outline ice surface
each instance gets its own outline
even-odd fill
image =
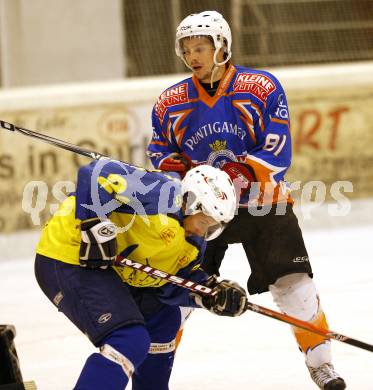
[[[297,349],[288,325],[249,311],[239,318],[220,318],[202,310],[196,310],[186,324],[182,342],[177,353],[170,388],[174,390],[244,390],[298,390],[317,389],[310,379],[301,354]],[[95,350],[88,340],[60,313],[48,301],[38,287],[33,275],[33,260],[31,250],[30,255],[24,258],[0,260],[0,323],[15,324],[17,331],[15,342],[21,365],[24,380],[35,380],[40,390],[68,390],[72,388],[87,356]],[[308,226],[305,221],[304,236],[315,274],[315,280],[332,330],[373,344],[373,216],[363,223],[346,224],[343,218],[330,223]],[[333,345],[335,368],[345,379],[350,390],[373,390],[373,354],[369,352],[335,341]],[[231,245],[226,255],[221,272],[224,277],[233,279],[245,285],[249,269],[244,253],[240,245]],[[268,293],[250,297],[252,302],[277,310]],[[367,216],[365,208],[359,214]]]

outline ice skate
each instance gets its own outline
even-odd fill
[[[342,390],[346,388],[346,385],[343,379],[336,373],[332,364],[328,363],[325,363],[320,366],[316,368],[307,366],[309,370],[312,380],[318,385],[320,389],[327,390]]]

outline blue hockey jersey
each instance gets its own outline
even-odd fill
[[[291,201],[287,184],[284,180],[284,176],[291,163],[291,145],[289,112],[285,93],[279,81],[269,72],[231,65],[227,69],[214,96],[210,96],[201,85],[195,76],[181,81],[167,89],[159,97],[152,111],[153,135],[148,147],[147,153],[155,167],[159,168],[163,160],[173,153],[179,153],[192,161],[192,165],[207,164],[221,168],[225,163],[238,161],[248,163],[253,169],[261,191],[258,197],[262,203],[285,201]],[[248,199],[241,199],[241,205],[248,206]]]

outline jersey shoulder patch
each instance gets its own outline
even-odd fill
[[[276,90],[276,85],[275,81],[271,78],[267,72],[256,72],[250,69],[245,70],[247,71],[238,71],[233,87],[233,91],[236,93],[250,93],[256,97],[264,103],[265,103],[269,95]]]
[[[157,115],[161,122],[163,121],[165,113],[169,107],[185,103],[187,103],[189,98],[188,95],[188,88],[189,84],[188,84],[187,80],[184,80],[179,83],[167,89],[159,96],[154,108]]]

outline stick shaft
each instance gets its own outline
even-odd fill
[[[310,323],[264,307],[248,302],[246,308],[251,311],[261,314],[268,317],[273,318],[291,325],[325,337],[329,339],[333,339],[338,341],[343,342],[368,351],[373,352],[373,345],[368,344],[350,337],[322,328],[317,327]],[[141,271],[150,275],[170,282],[181,287],[186,288],[194,292],[211,295],[212,289],[189,280],[182,278],[143,264],[124,258],[118,258],[115,264],[117,266],[129,267]]]
[[[53,137],[24,128],[20,127],[8,122],[0,120],[0,124],[1,128],[11,131],[15,131],[23,134],[23,135],[38,139],[44,142],[60,148],[66,150],[91,158],[97,160],[108,156],[106,156],[97,152],[82,148],[76,145],[58,139]]]
[[[347,336],[341,334],[330,330],[318,327],[308,322],[287,315],[249,302],[247,304],[247,309],[252,311],[278,320],[289,324],[296,327],[309,331],[313,333],[318,334],[327,338],[332,339],[352,345],[359,348],[364,349],[368,351],[373,352],[373,345],[369,344]]]

